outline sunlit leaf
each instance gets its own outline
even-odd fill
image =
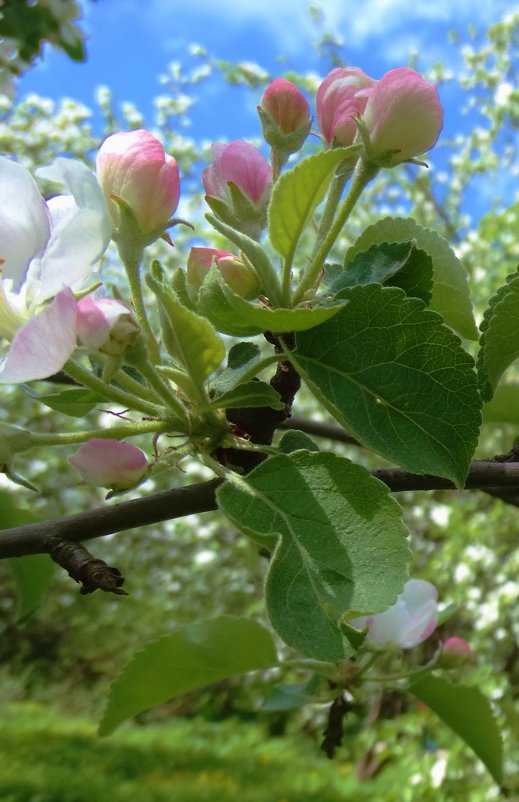
[[[411,685],[410,692],[427,705],[458,735],[462,738],[465,742],[482,761],[496,782],[500,783],[502,779],[502,738],[489,702],[477,687],[454,684],[439,676],[430,675]]]
[[[100,735],[109,735],[125,720],[146,710],[183,694],[229,677],[274,666],[277,661],[276,650],[270,633],[258,623],[252,620],[224,615],[216,618],[176,629],[172,633],[149,644],[136,654],[113,683],[110,692],[107,708],[99,728]]]
[[[433,260],[433,286],[430,307],[441,314],[448,326],[459,332],[464,338],[477,339],[478,335],[473,315],[466,272],[464,268],[447,241],[435,231],[422,227],[410,218],[395,218],[387,217],[366,228],[347,253],[345,263],[349,263],[356,254],[366,251],[373,245],[385,242],[404,242],[413,241],[419,249],[426,251]]]
[[[401,289],[372,284],[350,290],[349,301],[345,309],[325,324],[297,335],[297,349],[289,356],[316,396],[334,416],[353,436],[385,457],[416,473],[429,473],[448,478],[462,487],[477,441],[480,422],[480,402],[472,358],[462,349],[460,341],[442,322],[438,315],[426,309],[419,300],[406,297]]]
[[[282,454],[269,458],[247,475],[225,482],[217,492],[218,507],[246,534],[268,546],[277,535],[266,583],[267,609],[272,625],[287,644],[315,659],[334,662],[354,653],[341,634],[340,619],[347,612],[380,612],[393,604],[407,577],[407,565],[410,555],[407,543],[407,531],[401,519],[401,510],[382,483],[372,477],[366,469],[329,453],[297,451],[289,455]]]

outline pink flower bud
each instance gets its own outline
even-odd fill
[[[178,165],[174,158],[166,155],[160,142],[149,132],[142,130],[119,133],[109,136],[101,146],[96,160],[98,178],[106,197],[110,199],[112,195],[122,198],[130,207],[143,234],[149,234],[164,229],[178,205],[180,187]],[[119,208],[115,202],[109,201],[110,210],[116,226],[120,219]]]
[[[202,284],[214,261],[221,257],[233,256],[225,251],[204,247],[192,247],[189,254],[187,264],[187,279],[189,283],[193,288],[198,289]]]
[[[231,289],[237,294],[248,299],[256,298],[260,290],[256,275],[236,256],[227,252],[205,247],[193,247],[190,252],[187,265],[187,276],[188,282],[195,290],[199,289],[211,267],[215,262],[224,279]]]
[[[113,439],[104,439],[94,438],[81,445],[78,450],[69,460],[72,465],[77,468],[83,479],[88,485],[116,490],[121,490],[133,487],[143,478],[147,471],[147,462],[146,457],[140,449],[130,444]]]
[[[350,622],[354,627],[361,629],[368,627],[367,641],[379,645],[393,644],[404,649],[412,648],[427,639],[435,629],[438,621],[437,589],[428,581],[412,579],[406,582],[402,593],[397,599],[396,603],[382,613],[355,619]]]
[[[447,669],[459,667],[475,663],[475,655],[467,642],[458,636],[454,636],[447,639],[442,645],[442,649],[439,662],[440,666]]]
[[[277,126],[286,134],[292,133],[305,124],[309,125],[309,104],[298,88],[291,82],[282,78],[276,78],[266,89],[261,102],[261,107],[266,111]]]
[[[330,145],[335,142],[343,146],[348,146],[352,144],[357,133],[357,128],[354,117],[362,115],[368,101],[369,93],[376,82],[368,76],[359,68],[336,68],[330,72],[318,88],[316,96],[316,105],[317,117],[320,129],[326,142]]]
[[[229,182],[234,183],[252,203],[255,207],[261,207],[265,205],[270,194],[272,179],[271,167],[267,161],[253,145],[241,140],[236,140],[228,144],[214,144],[212,149],[213,153],[213,163],[202,172],[202,179],[206,194],[227,202],[232,206],[232,199],[228,186]]]
[[[111,355],[119,355],[133,345],[139,334],[140,330],[129,308],[120,301],[109,298],[101,298],[97,299],[87,295],[77,303],[77,330],[78,336],[82,343],[92,349],[100,350]]]
[[[364,128],[369,137],[368,158],[385,166],[393,166],[426,152],[435,145],[443,125],[443,111],[435,85],[427,81],[417,72],[409,68],[401,67],[388,72],[373,86],[362,117]]]

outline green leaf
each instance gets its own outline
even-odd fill
[[[343,301],[336,302],[328,301],[321,306],[309,307],[301,307],[293,309],[273,308],[250,302],[233,292],[225,282],[217,268],[211,268],[200,289],[199,298],[199,310],[223,333],[238,336],[248,336],[255,335],[263,331],[270,331],[274,333],[283,333],[311,328],[333,317],[344,305]]]
[[[267,254],[261,245],[251,238],[219,220],[212,215],[207,214],[206,217],[210,224],[237,246],[245,255],[254,269],[261,286],[261,291],[267,294],[273,301],[277,290],[279,290],[279,280],[275,270]]]
[[[152,277],[148,275],[148,282],[162,305],[166,318],[163,322],[163,331],[165,344],[169,352],[186,370],[189,375],[196,383],[201,384],[219,367],[225,356],[225,345],[209,321],[187,308],[179,301],[174,292]]]
[[[315,693],[322,680],[321,676],[314,674],[307,682],[289,685],[287,684],[281,684],[273,687],[270,693],[261,706],[261,710],[270,712],[290,710],[315,701]]]
[[[318,445],[305,433],[299,430],[288,430],[282,436],[279,443],[279,447],[282,452],[288,454],[298,450],[305,450],[313,452],[317,452],[320,450]]]
[[[17,588],[17,623],[25,623],[38,608],[47,591],[55,566],[49,555],[30,555],[30,556],[8,559],[13,578]],[[12,494],[6,491],[0,491],[0,506],[1,512],[0,529],[6,529],[36,522],[40,518],[26,509],[19,509],[16,505]]]
[[[99,735],[109,735],[123,721],[143,711],[186,693],[229,677],[274,666],[277,662],[276,650],[270,633],[256,621],[226,615],[177,629],[170,634],[145,646],[142,651],[137,652],[112,685],[107,707],[99,728]]]
[[[171,285],[180,302],[189,309],[196,312],[195,302],[196,298],[192,298],[189,291],[190,288],[188,284],[185,270],[181,268],[177,268],[173,273],[171,281]]]
[[[257,344],[249,342],[239,342],[229,350],[227,366],[218,375],[213,381],[212,386],[217,393],[222,394],[227,392],[239,384],[245,375],[249,374],[256,363],[261,370],[261,365],[260,350]]]
[[[219,331],[230,336],[241,337],[254,336],[261,333],[261,327],[246,319],[240,312],[235,310],[229,301],[225,292],[226,286],[223,278],[218,268],[214,265],[209,271],[200,288],[198,298],[198,309],[213,325]]]
[[[366,251],[374,244],[386,242],[404,242],[413,241],[419,249],[426,251],[433,260],[433,284],[431,308],[441,314],[448,326],[459,332],[464,338],[477,339],[478,335],[473,316],[466,271],[447,241],[436,232],[421,226],[411,219],[387,217],[368,227],[360,236],[347,253],[345,263],[349,263],[356,254]]]
[[[412,242],[401,242],[389,243],[374,244],[366,251],[356,254],[345,266],[336,277],[331,287],[331,291],[336,294],[345,288],[377,282],[389,286],[397,286],[404,290],[409,297],[416,297],[420,299],[426,304],[430,303],[433,274],[433,265],[431,257],[423,250],[418,249]]]
[[[501,783],[503,771],[502,766],[502,739],[489,702],[478,688],[455,684],[435,675],[430,675],[414,683],[409,689],[412,694],[431,708],[456,734],[460,736],[481,760],[497,783]]]
[[[483,405],[483,421],[486,423],[507,423],[516,425],[519,424],[519,384],[501,384],[497,388],[491,401]]]
[[[333,303],[329,301],[319,306],[309,307],[300,307],[292,309],[276,308],[271,308],[247,301],[233,292],[229,287],[224,286],[224,293],[235,313],[240,315],[242,319],[259,327],[261,331],[269,331],[275,333],[281,333],[306,330],[332,318],[344,305],[343,301]]]
[[[515,273],[507,277],[505,286],[501,287],[495,295],[491,298],[481,326],[481,349],[478,356],[478,369],[480,385],[483,397],[485,401],[491,400],[500,379],[504,372],[519,356],[519,274]]]
[[[209,406],[212,409],[224,408],[263,407],[270,407],[276,409],[284,409],[285,405],[281,400],[279,394],[268,384],[264,382],[251,380],[235,387],[212,400]]]
[[[345,612],[372,613],[381,612],[394,603],[406,579],[409,554],[406,529],[401,519],[401,510],[382,483],[372,477],[366,469],[329,453],[298,451],[289,455],[281,454],[269,458],[244,477],[237,477],[224,483],[217,491],[217,504],[237,527],[260,542],[268,541],[275,534],[279,536],[271,560],[266,583],[266,598],[268,613],[273,626],[287,644],[315,659],[336,662],[353,653],[341,634],[340,620]]]
[[[426,309],[419,300],[406,297],[403,290],[373,284],[351,290],[346,308],[325,324],[296,336],[296,349],[289,356],[316,396],[343,427],[363,443],[404,468],[419,474],[429,473],[448,478],[462,487],[477,442],[480,422],[480,402],[472,358],[462,349],[460,341],[442,322],[438,315]]]
[[[316,208],[323,199],[329,186],[332,173],[338,165],[347,160],[355,161],[361,148],[356,145],[346,148],[339,148],[321,152],[306,158],[293,168],[283,173],[274,186],[269,206],[268,221],[269,236],[273,246],[280,254],[291,262],[300,237],[310,220]]]
[[[26,385],[22,385],[25,393],[46,406],[54,410],[72,417],[83,417],[100,403],[103,403],[103,399],[90,390],[81,388],[77,388],[63,391],[60,393],[41,395]]]
[[[48,555],[39,554],[9,559],[11,571],[18,590],[17,620],[19,624],[26,623],[38,608],[46,594],[56,565]]]

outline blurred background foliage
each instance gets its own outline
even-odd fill
[[[519,763],[512,745],[519,729],[519,658],[517,508],[479,492],[398,493],[411,534],[414,557],[412,572],[437,584],[442,602],[459,604],[459,611],[439,630],[442,640],[454,633],[468,640],[478,660],[463,681],[479,686],[491,698],[504,733],[508,786],[500,792],[473,756],[425,708],[396,693],[387,693],[362,716],[352,713],[346,718],[343,744],[333,765],[318,751],[327,708],[319,704],[289,712],[261,710],[270,688],[281,679],[301,682],[301,675],[280,677],[278,670],[225,682],[151,711],[103,744],[96,740],[93,723],[100,717],[109,684],[138,646],[178,626],[225,612],[263,618],[261,587],[266,565],[255,546],[233,530],[216,512],[104,538],[91,544],[95,554],[121,569],[127,580],[128,597],[79,596],[77,586],[59,570],[53,572],[50,589],[36,614],[20,625],[15,583],[8,562],[0,564],[0,694],[2,698],[0,784],[2,802],[64,802],[180,799],[254,802],[267,799],[331,802],[338,800],[489,800],[505,793],[519,800]],[[448,237],[467,269],[479,320],[488,299],[519,262],[519,204],[510,190],[518,175],[519,90],[517,80],[517,13],[458,44],[465,66],[456,76],[437,63],[429,76],[443,86],[456,81],[463,87],[467,114],[473,122],[470,133],[439,141],[426,170],[405,167],[384,173],[369,187],[337,249],[338,254],[370,223],[386,214],[408,215]],[[163,79],[163,93],[155,99],[155,118],[149,127],[179,161],[184,182],[180,215],[195,224],[195,233],[177,227],[174,250],[159,242],[149,251],[169,269],[183,265],[190,242],[225,245],[205,223],[199,171],[209,161],[210,145],[187,135],[190,112],[200,81],[222,81],[236,87],[248,86],[258,100],[271,77],[261,67],[216,61],[200,48],[186,56],[186,65],[172,64]],[[91,163],[105,133],[143,126],[143,116],[131,103],[114,104],[108,87],[98,90],[96,110],[72,101],[29,96],[17,103],[0,97],[0,150],[33,169],[64,153]],[[79,484],[68,468],[66,448],[49,452],[35,451],[17,467],[43,490],[37,497],[2,480],[0,490],[0,526],[13,526],[28,519],[52,518],[103,504],[102,494]],[[489,408],[478,451],[481,458],[509,450],[517,436],[519,391],[509,370],[507,396]],[[20,388],[4,387],[0,419],[39,431],[59,431],[85,423],[41,407]],[[154,478],[141,492],[147,493],[208,478],[204,467],[184,463],[182,469]],[[369,466],[384,464],[355,446],[337,446],[337,451]],[[107,284],[120,281],[115,253],[109,250],[102,271]],[[317,419],[323,415],[303,393],[294,412]],[[339,57],[328,32],[314,45],[327,53],[333,67]],[[318,83],[316,76],[286,75],[312,94]],[[110,411],[89,413],[92,427],[110,421]],[[3,2],[0,12],[4,14],[14,4]],[[311,139],[306,150],[318,147]]]

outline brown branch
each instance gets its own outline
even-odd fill
[[[74,542],[81,542],[134,528],[216,509],[215,492],[222,479],[215,479],[183,488],[166,491],[146,497],[132,500],[65,517],[61,519],[0,530],[0,558],[15,557],[38,553],[47,553],[49,538],[55,537]],[[508,495],[516,499],[519,495],[519,462],[498,462],[474,461],[471,465],[465,488],[483,490],[490,493]],[[448,480],[430,475],[416,475],[403,470],[390,468],[373,470],[372,474],[387,485],[391,491],[455,489],[454,484]]]

